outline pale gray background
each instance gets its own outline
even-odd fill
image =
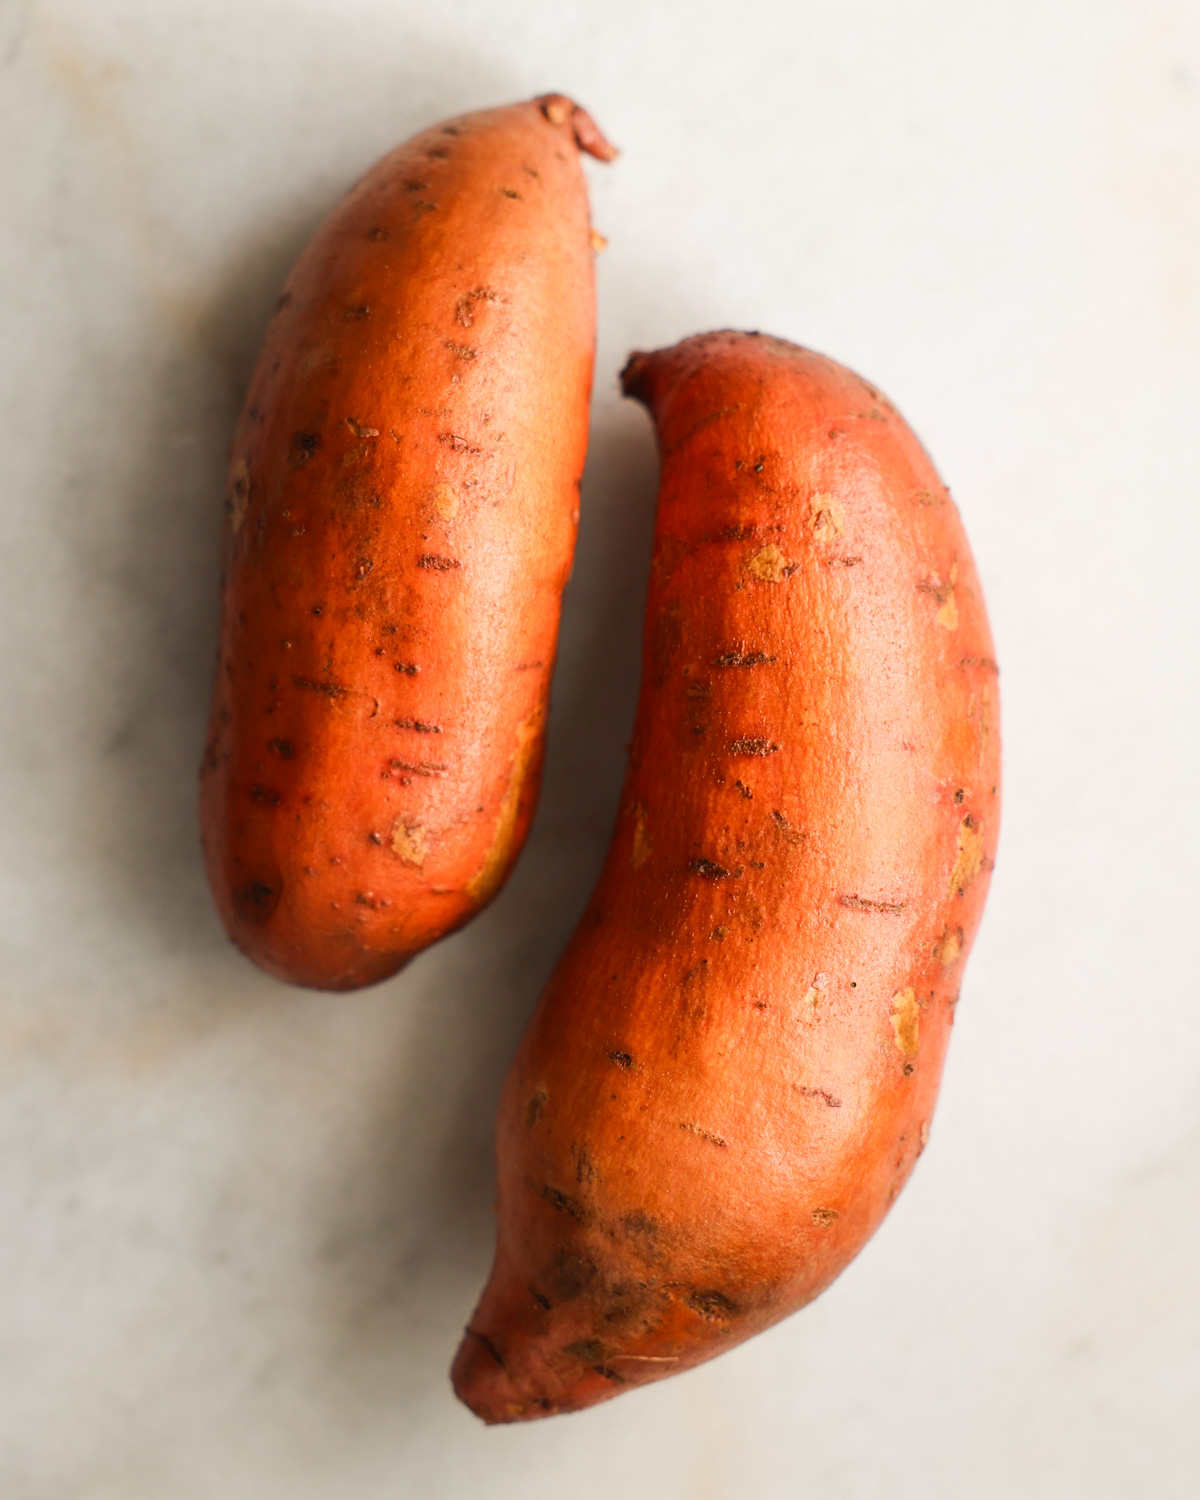
[[[0,1494],[7,1500],[758,1499],[969,1500],[1196,1496],[1200,1463],[1200,1018],[1196,990],[1200,385],[1200,5],[1159,0],[591,0],[0,0],[0,425],[3,966],[0,1018]],[[615,387],[626,351],[723,324],[767,329],[833,354],[881,384],[921,433],[958,499],[988,593],[1002,668],[1007,807],[991,906],[968,974],[930,1150],[881,1233],[818,1305],[717,1363],[583,1415],[489,1433],[452,1400],[444,1372],[490,1257],[491,1121],[500,1078],[527,1013],[591,886],[609,833],[633,705],[656,466],[648,423]],[[215,645],[217,544],[224,457],[258,341],[287,265],[339,192],[386,148],[437,117],[550,89],[584,99],[625,153],[613,168],[589,167],[598,224],[612,239],[600,263],[600,353],[578,566],[568,594],[544,802],[517,877],[485,917],[376,991],[342,999],[293,991],[259,974],[228,947],[208,901],[197,849],[194,788]]]

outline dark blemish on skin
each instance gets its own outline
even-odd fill
[[[761,869],[765,868],[765,863],[760,861],[751,861],[750,864],[751,868],[756,869]]]
[[[281,882],[272,882],[259,878],[248,881],[233,892],[235,908],[239,917],[249,925],[262,926],[267,922],[278,904],[281,893]]]
[[[502,1358],[494,1343],[488,1337],[467,1325],[465,1332],[480,1342],[494,1358],[501,1369],[506,1371],[506,1367]]]
[[[877,901],[851,894],[838,896],[839,904],[848,909],[886,914],[899,914],[903,912],[906,906],[905,902],[889,902]]]
[[[757,756],[766,756],[778,752],[781,747],[778,743],[772,742],[765,737],[747,736],[734,740],[730,745],[730,752],[736,755]]]
[[[452,352],[459,358],[465,360],[473,360],[477,358],[479,351],[473,347],[453,343],[450,341],[444,341],[444,347]]]
[[[377,832],[371,832],[368,836],[368,842],[373,845],[381,846],[383,842],[382,838]]]
[[[547,1094],[545,1090],[539,1088],[532,1097],[526,1109],[526,1127],[532,1127],[537,1121],[547,1100]]]
[[[753,465],[753,469],[755,473],[761,473],[764,468],[764,464],[761,460]]]
[[[399,719],[394,722],[396,727],[421,733],[430,734],[440,734],[441,730],[438,725],[413,719]]]
[[[614,1062],[618,1066],[624,1070],[630,1070],[633,1066],[633,1060],[631,1054],[623,1051],[611,1051],[607,1054],[610,1061]]]
[[[364,580],[373,569],[373,560],[368,558],[359,558],[356,563],[355,568],[355,576],[358,581]]]
[[[285,739],[273,738],[268,741],[268,748],[288,760],[294,758],[296,752],[293,743]]]
[[[858,565],[863,561],[863,557],[859,554],[854,556],[828,558],[827,565],[831,567],[839,567],[850,568]]]
[[[512,200],[523,201],[521,194],[514,190],[501,186],[500,191],[503,195]]]
[[[680,1122],[679,1129],[692,1133],[718,1147],[724,1149],[728,1147],[728,1142],[723,1138],[694,1123]]]
[[[335,700],[345,696],[349,690],[337,683],[329,682],[318,682],[302,677],[297,676],[292,679],[293,685],[299,688],[317,693]]]
[[[289,455],[289,465],[293,468],[298,468],[308,463],[321,447],[321,437],[318,433],[306,430],[297,433],[293,436]]]
[[[535,1301],[543,1310],[547,1311],[551,1310],[552,1304],[550,1300],[531,1286],[526,1288]]]
[[[444,774],[448,768],[446,764],[425,762],[415,764],[392,758],[388,763],[391,768],[400,770],[425,777],[434,777]]]
[[[586,1222],[587,1215],[583,1205],[577,1200],[559,1191],[548,1184],[543,1184],[540,1190],[540,1196],[554,1208],[570,1217],[581,1224]]]
[[[594,1282],[598,1274],[596,1265],[589,1259],[560,1250],[555,1256],[550,1274],[554,1292],[559,1299],[565,1301],[574,1300]]]
[[[914,1071],[914,1063],[908,1062],[904,1064],[902,1071],[905,1076],[911,1076]]]
[[[438,441],[456,452],[465,452],[475,455],[481,454],[483,450],[470,444],[467,439],[458,434],[448,432],[439,434]]]
[[[714,929],[710,935],[711,940],[720,942],[724,940],[727,935],[728,929],[724,926],[719,926]]]
[[[370,307],[367,305],[360,304],[352,306],[345,311],[344,318],[348,321],[353,321],[365,319],[370,316]]]
[[[474,321],[473,305],[478,302],[498,303],[501,299],[498,293],[489,287],[479,287],[459,298],[456,307],[456,319],[462,327],[471,327]]]
[[[693,1290],[686,1298],[687,1304],[707,1319],[724,1319],[734,1316],[738,1313],[738,1307],[733,1301],[719,1291],[713,1290]]]
[[[635,1234],[650,1239],[658,1238],[660,1227],[656,1220],[639,1209],[622,1216],[621,1224],[628,1234]]]
[[[418,560],[418,566],[423,569],[438,571],[447,571],[461,568],[462,564],[458,560],[435,554],[422,554]]]
[[[731,872],[721,865],[704,858],[700,858],[689,861],[688,868],[708,880],[715,881],[728,878]]]
[[[957,664],[961,667],[980,667],[994,674],[999,676],[999,666],[993,659],[986,657],[963,657]]]
[[[745,652],[741,647],[734,647],[718,656],[713,664],[720,667],[751,667],[773,663],[777,657],[764,655],[761,651]]]
[[[964,799],[965,794],[964,789],[959,788],[955,791],[953,799],[956,805],[961,805]]]
[[[737,780],[735,785],[742,797],[749,800],[753,798],[753,791],[741,781]]]
[[[412,676],[419,674],[420,668],[416,664],[397,661],[394,665],[394,670],[399,673]]]
[[[817,1208],[811,1212],[811,1222],[818,1227],[830,1227],[840,1216],[838,1211],[827,1208]]]
[[[415,179],[407,179],[402,184],[402,189],[406,192],[418,192],[427,190],[429,186],[428,182]]]
[[[842,1101],[827,1091],[798,1085],[794,1085],[797,1092],[806,1097],[822,1099],[829,1108],[842,1108]]]
[[[808,837],[807,833],[793,828],[788,819],[778,810],[773,810],[772,817],[782,837],[788,842],[798,845],[802,844]]]
[[[383,227],[375,226],[368,231],[367,237],[374,241],[382,241],[389,239],[389,231]]]
[[[448,160],[450,156],[450,152],[447,148],[441,147],[435,147],[426,152],[427,159],[432,160]]]
[[[573,1357],[594,1365],[602,1361],[610,1354],[615,1352],[599,1340],[592,1338],[583,1338],[563,1347],[563,1352]]]

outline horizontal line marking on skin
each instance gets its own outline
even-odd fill
[[[446,772],[448,768],[445,763],[423,763],[415,764],[396,759],[391,759],[388,764],[392,768],[427,777],[440,776]]]
[[[862,897],[856,894],[838,896],[839,903],[847,909],[865,911],[886,914],[899,914],[903,912],[906,905],[905,901],[895,902],[878,901]]]
[[[340,698],[348,694],[349,689],[339,684],[332,682],[319,682],[300,676],[294,676],[293,683],[296,687],[324,695],[332,699]]]

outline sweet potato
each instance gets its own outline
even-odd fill
[[[493,1270],[453,1366],[457,1394],[488,1423],[579,1409],[714,1356],[810,1301],[844,1268],[881,1221],[925,1145],[965,958],[980,917],[999,825],[996,668],[977,577],[955,507],[912,432],[879,392],[833,361],[770,337],[720,331],[629,362],[624,384],[656,417],[662,472],[638,711],[616,831],[596,892],[532,1019],[503,1091],[498,1126],[498,1245]]]
[[[503,882],[523,842],[536,800],[562,590],[573,558],[594,352],[593,247],[579,149],[606,160],[615,154],[586,113],[560,95],[465,116],[420,133],[373,167],[323,223],[290,275],[265,342],[232,451],[228,485],[220,663],[202,778],[202,836],[214,899],[233,941],[267,971],[300,985],[343,990],[379,981],[479,910]]]

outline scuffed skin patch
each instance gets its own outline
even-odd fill
[[[498,888],[506,871],[515,836],[523,789],[539,743],[545,710],[540,706],[517,727],[517,744],[511,761],[508,784],[500,807],[492,843],[479,870],[466,884],[466,893],[475,900],[487,900]]]
[[[645,808],[641,803],[635,803],[633,809],[635,821],[631,859],[631,864],[634,869],[640,868],[652,855],[652,846],[648,835]]]
[[[958,625],[958,614],[955,599],[955,587],[957,576],[957,562],[951,566],[949,583],[944,601],[940,604],[935,616],[936,622],[944,628],[950,631],[956,630]]]
[[[957,576],[957,561],[951,567],[948,582],[935,575],[919,582],[917,586],[920,592],[933,596],[938,606],[935,615],[935,620],[938,625],[949,631],[956,631],[958,624],[958,613],[955,598],[955,591]]]
[[[423,867],[428,850],[428,839],[427,830],[421,822],[400,815],[394,822],[391,835],[391,848],[403,862],[419,868]]]
[[[895,1035],[895,1045],[905,1057],[916,1056],[919,1044],[919,1006],[914,989],[911,987],[893,996],[891,1022]]]
[[[953,965],[961,954],[964,937],[963,929],[959,927],[945,932],[940,942],[934,945],[933,955],[940,963],[943,968],[948,968]]]
[[[972,692],[968,702],[968,718],[976,720],[978,739],[978,766],[982,768],[986,755],[989,732],[990,691],[986,684],[982,687],[978,700]]]
[[[828,493],[818,493],[813,495],[811,502],[811,528],[815,539],[822,542],[829,542],[842,535],[844,528],[844,515],[838,502]]]
[[[958,827],[956,859],[947,888],[947,896],[963,895],[966,887],[978,874],[984,863],[984,848],[981,821],[967,814]]]
[[[432,496],[432,507],[436,515],[443,520],[452,520],[457,515],[460,503],[458,494],[449,483],[441,483],[436,486]]]
[[[751,577],[764,582],[778,583],[789,577],[796,567],[775,543],[771,543],[755,554],[745,565],[745,570]]]
[[[817,1228],[827,1228],[833,1225],[840,1216],[838,1211],[830,1208],[820,1207],[813,1210],[811,1214],[811,1221]]]

